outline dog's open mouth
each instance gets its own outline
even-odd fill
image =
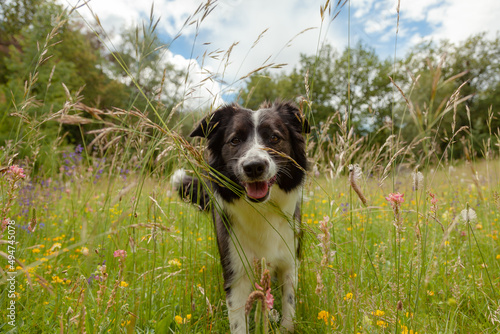
[[[266,200],[269,194],[270,189],[276,181],[276,175],[270,179],[266,181],[246,182],[241,183],[245,188],[248,198],[254,201],[259,202]]]

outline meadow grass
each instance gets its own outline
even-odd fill
[[[424,172],[424,185],[415,190],[410,171],[397,173],[393,190],[390,183],[380,185],[376,178],[361,177],[360,187],[369,202],[367,208],[354,196],[347,177],[309,176],[303,192],[303,248],[297,295],[297,332],[422,333],[496,333],[499,329],[500,244],[498,240],[499,222],[499,161],[489,161],[476,164],[480,189],[473,183],[469,165]],[[87,332],[92,333],[154,333],[226,333],[228,329],[221,270],[211,221],[207,215],[179,199],[164,177],[142,177],[134,173],[104,173],[96,180],[99,171],[85,168],[77,162],[75,168],[62,171],[56,179],[23,181],[13,208],[16,231],[16,319],[19,333]],[[405,201],[401,205],[401,230],[395,229],[393,209],[385,197],[394,190],[403,193]],[[461,219],[461,213],[468,205],[478,216]],[[9,330],[7,314],[2,311],[2,331]],[[0,295],[2,307],[7,308],[7,288]],[[9,266],[6,259],[2,268],[4,284]],[[126,257],[114,256],[116,250],[126,250]],[[269,332],[277,332],[277,325],[271,320]],[[36,218],[36,229],[31,233],[27,225],[32,225]],[[3,198],[8,187],[3,176]],[[438,201],[433,207],[429,191]],[[273,285],[273,292],[278,299],[279,289]],[[321,247],[327,240],[331,245],[326,249]]]
[[[9,228],[2,223],[0,258],[0,332],[39,333],[229,333],[221,269],[212,223],[208,215],[181,200],[168,182],[173,169],[183,166],[198,173],[207,167],[200,148],[183,140],[176,132],[182,122],[198,116],[186,115],[170,128],[149,98],[137,87],[148,101],[148,110],[91,110],[107,121],[95,132],[97,139],[73,151],[65,151],[62,131],[51,149],[53,166],[35,169],[43,122],[72,118],[64,124],[82,125],[72,112],[86,111],[78,91],[73,97],[69,91],[64,109],[38,119],[27,117],[27,110],[37,107],[31,89],[43,60],[41,56],[27,82],[23,101],[15,111],[27,121],[18,126],[30,130],[2,150],[2,161],[10,166],[17,153],[15,143],[28,142],[33,148],[33,156],[24,160],[28,177],[18,180],[14,188],[11,174],[2,168],[0,176],[1,218],[10,217]],[[296,333],[498,333],[500,329],[500,244],[498,240],[500,201],[500,161],[490,142],[485,147],[487,160],[461,162],[446,159],[457,134],[466,131],[453,125],[448,148],[436,158],[437,138],[431,136],[445,113],[457,107],[459,94],[458,89],[445,106],[448,111],[431,119],[427,128],[419,127],[419,136],[412,143],[402,143],[393,130],[382,147],[374,147],[354,135],[347,116],[332,115],[324,124],[313,124],[319,136],[308,140],[308,152],[312,167],[304,187],[302,201],[302,252],[297,295]],[[279,288],[272,280],[276,311],[270,313],[269,332],[276,333],[280,307]],[[363,171],[356,177],[347,175],[347,167],[356,159]],[[15,330],[9,323],[7,308],[13,300],[15,304]],[[46,53],[61,21],[42,44],[41,55]],[[309,96],[304,104],[306,116],[311,116],[314,107]],[[398,87],[412,114],[412,100]],[[200,6],[201,21],[211,10]],[[421,142],[423,156],[411,152]],[[421,176],[407,167],[419,165]],[[145,115],[158,115],[158,125]],[[229,61],[230,48],[220,62]],[[328,131],[331,126],[339,130],[332,135]],[[471,134],[465,141],[470,145],[474,139]]]

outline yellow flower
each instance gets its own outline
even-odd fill
[[[353,298],[353,294],[349,292],[349,294],[348,292],[344,298],[344,300],[351,300]]]
[[[386,328],[388,326],[387,322],[386,322],[382,320],[377,320],[376,325],[377,323],[377,326],[384,328]]]
[[[177,315],[174,317],[175,322],[178,324],[182,324],[183,322],[183,318],[181,316]]]
[[[496,257],[496,259],[500,259],[500,254],[497,254]]]
[[[121,281],[120,286],[123,287],[127,287],[129,284],[127,282],[123,281]]]
[[[334,316],[330,316],[329,312],[323,310],[318,313],[318,320],[324,320],[325,324],[328,325],[328,321],[330,318],[330,325],[333,325],[335,318]]]
[[[204,272],[206,268],[204,267],[206,266],[202,266],[200,270],[199,271],[200,273]]]
[[[187,320],[190,320],[192,316],[190,315],[192,314],[187,314],[186,316]]]
[[[401,325],[402,330],[402,334],[419,334],[415,331],[411,330],[409,330],[407,326],[403,325]]]
[[[52,282],[50,283],[60,283],[64,284],[64,280],[63,280],[57,276],[53,276],[52,278]]]
[[[176,258],[172,259],[174,260],[170,260],[169,259],[168,264],[174,266],[179,266],[179,267],[181,266],[181,262]]]
[[[430,290],[428,290],[427,293],[429,296],[433,296],[434,294],[434,292]]]
[[[39,248],[35,248],[31,251],[34,253],[40,253],[40,249]]]
[[[371,313],[372,315],[380,317],[385,315],[385,312],[381,310],[376,310],[376,311]]]
[[[482,230],[483,228],[482,224],[478,223],[477,225],[476,223],[476,229],[478,230]]]

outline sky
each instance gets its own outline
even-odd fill
[[[244,78],[251,72],[264,66],[278,67],[277,71],[290,71],[299,64],[300,54],[313,55],[324,42],[330,44],[341,53],[348,44],[363,43],[374,48],[381,58],[403,57],[414,46],[422,41],[447,39],[453,42],[460,42],[472,35],[484,32],[490,37],[494,37],[500,29],[500,0],[399,0],[356,0],[334,0],[321,17],[321,9],[327,0],[226,0],[212,1],[186,0],[89,0],[85,6],[83,0],[58,0],[66,6],[82,5],[75,12],[90,24],[96,24],[95,15],[109,36],[109,46],[119,42],[119,32],[125,27],[148,22],[152,8],[155,17],[160,19],[157,29],[163,42],[170,46],[162,55],[163,60],[173,63],[180,69],[188,69],[190,79],[185,90],[191,92],[188,97],[191,108],[206,108],[211,105],[215,106],[232,99],[240,88],[244,86]]]

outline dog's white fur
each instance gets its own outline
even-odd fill
[[[292,192],[286,193],[277,187],[273,187],[268,201],[261,203],[251,203],[245,197],[229,204],[222,201],[227,213],[231,216],[232,224],[230,249],[232,268],[234,272],[233,279],[231,283],[231,293],[227,300],[229,312],[229,319],[231,324],[246,324],[244,306],[253,287],[246,270],[252,270],[253,260],[265,258],[271,272],[278,275],[278,280],[282,288],[283,301],[282,316],[282,326],[289,331],[293,331],[293,319],[295,315],[295,302],[294,298],[297,281],[298,264],[296,260],[297,236],[299,225],[294,216],[296,206],[300,198],[300,188]],[[236,328],[231,328],[231,333],[247,333],[243,325]]]

